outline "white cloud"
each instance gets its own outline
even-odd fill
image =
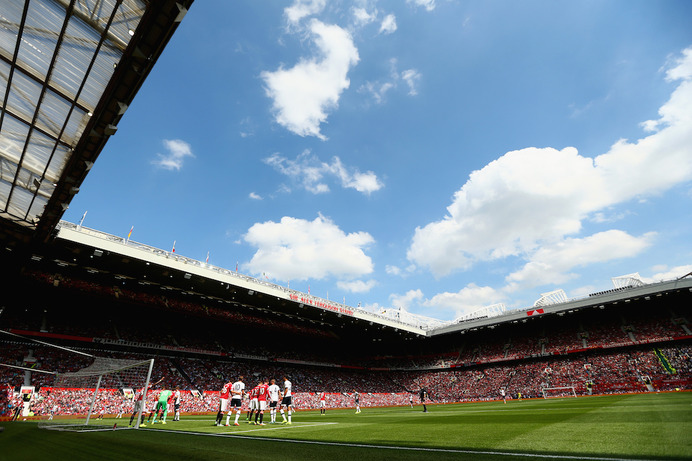
[[[408,3],[425,8],[427,11],[431,11],[435,9],[435,0],[406,0],[408,1]]]
[[[390,265],[386,265],[385,270],[387,274],[391,275],[398,276],[402,274],[402,269],[397,266]]]
[[[382,21],[380,26],[379,33],[382,34],[390,34],[396,31],[397,29],[396,19],[394,14],[388,14]]]
[[[632,213],[627,210],[623,210],[617,211],[612,209],[608,209],[608,210],[596,212],[591,215],[590,218],[591,221],[597,223],[609,223],[618,221],[623,219]]]
[[[352,9],[354,20],[356,26],[364,26],[376,20],[377,12],[370,13],[364,8],[356,7]]]
[[[341,93],[351,85],[347,75],[351,67],[356,65],[359,60],[358,52],[349,33],[337,25],[327,25],[313,18],[310,23],[308,30],[319,51],[319,55],[308,59],[301,59],[294,67],[287,69],[281,67],[274,72],[264,71],[261,76],[265,83],[266,94],[273,100],[273,110],[276,122],[299,136],[315,136],[323,140],[327,138],[320,132],[320,124],[326,121],[328,112],[337,108]]]
[[[254,136],[256,131],[256,125],[253,120],[249,117],[245,117],[239,122],[241,129],[239,133],[242,138],[245,138]]]
[[[378,105],[384,102],[386,93],[391,89],[395,88],[395,84],[389,80],[384,82],[366,82],[359,88],[359,92],[364,92],[370,94]]]
[[[315,220],[311,221],[290,217],[283,217],[280,222],[269,221],[254,224],[243,237],[244,241],[257,249],[251,260],[243,266],[253,274],[271,273],[273,278],[284,281],[291,280],[323,279],[331,276],[347,281],[373,273],[373,264],[371,258],[365,254],[365,249],[375,241],[367,232],[346,233],[326,217],[319,215]]]
[[[410,307],[415,304],[418,304],[424,297],[422,292],[419,288],[415,290],[410,290],[403,295],[393,294],[389,296],[391,304],[394,308],[401,308],[407,311],[410,311]]]
[[[409,69],[402,72],[397,71],[397,59],[390,59],[390,73],[386,78],[376,81],[369,81],[363,84],[358,90],[360,92],[370,94],[377,104],[383,103],[388,92],[397,88],[402,79],[408,88],[408,94],[412,96],[416,95],[418,83],[421,78],[421,74],[415,69]]]
[[[352,281],[341,281],[337,282],[337,287],[343,290],[354,293],[365,293],[370,291],[373,287],[377,285],[377,281],[373,280],[364,281],[358,280]]]
[[[411,264],[404,268],[393,265],[386,265],[385,270],[388,275],[397,276],[404,278],[406,278],[412,274],[416,272],[416,265]]]
[[[294,160],[289,159],[277,153],[263,160],[266,164],[271,166],[280,173],[290,178],[292,182],[315,194],[325,193],[331,191],[326,181],[329,177],[338,179],[342,187],[351,188],[368,195],[382,188],[383,184],[372,171],[361,172],[357,169],[344,166],[339,157],[333,157],[331,163],[322,162],[307,149]]]
[[[182,168],[185,157],[194,157],[190,145],[184,141],[175,139],[177,140],[163,140],[163,143],[168,152],[165,154],[157,153],[158,159],[153,161],[152,163],[164,169],[171,170],[176,170],[178,171]]]
[[[652,234],[636,237],[614,230],[577,239],[585,219],[602,219],[604,210],[613,215],[613,207],[660,193],[676,185],[692,180],[692,79],[692,51],[686,50],[683,56],[667,74],[668,78],[680,81],[679,85],[659,111],[660,119],[646,125],[655,128],[656,132],[634,142],[619,140],[605,153],[594,158],[581,156],[573,146],[562,149],[532,147],[510,152],[471,174],[465,184],[456,192],[444,218],[417,228],[407,253],[410,261],[431,271],[439,277],[460,269],[469,269],[475,262],[495,260],[512,256],[523,259],[527,264],[509,277],[514,283],[535,283],[540,273],[547,277],[550,269],[557,269],[552,281],[565,280],[570,268],[626,256],[628,251],[637,252],[650,244]],[[583,252],[581,259],[568,262],[564,257],[579,246]]]
[[[488,286],[478,286],[472,283],[457,292],[446,292],[435,295],[430,300],[425,300],[422,304],[427,307],[449,312],[450,311],[454,312],[454,319],[470,313],[487,306],[498,303],[505,299],[507,295]]]
[[[674,267],[668,269],[667,266],[655,266],[651,269],[657,272],[650,277],[641,277],[643,282],[649,283],[653,283],[662,281],[673,280],[677,279],[686,275],[692,273],[692,265],[683,265]]]
[[[287,19],[290,24],[296,24],[306,17],[320,13],[326,5],[326,0],[297,0],[290,6],[285,8],[284,13]]]
[[[346,188],[351,188],[368,195],[382,188],[383,185],[374,173],[370,171],[363,173],[357,170],[349,169],[344,166],[338,156],[334,157],[331,164],[325,164],[326,171],[336,176],[340,179],[342,186]]]
[[[405,81],[409,89],[409,95],[417,95],[417,85],[421,77],[421,75],[417,70],[413,69],[409,69],[404,71],[403,71],[401,75],[403,80]]]
[[[689,81],[692,77],[692,47],[682,51],[682,55],[676,58],[673,58],[671,63],[670,63],[666,72],[666,77],[668,81],[684,80]]]
[[[578,276],[568,271],[578,267],[584,267],[590,264],[634,256],[649,246],[655,237],[655,233],[648,233],[640,237],[635,237],[621,230],[609,230],[583,238],[567,238],[552,245],[543,246],[528,256],[529,260],[520,270],[507,276],[507,281],[511,284],[519,284],[523,287],[528,287],[563,283]]]
[[[263,198],[258,194],[254,192],[252,192],[249,194],[249,198],[255,200],[262,200]]]

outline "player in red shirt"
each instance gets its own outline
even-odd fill
[[[267,403],[269,396],[268,389],[269,385],[268,381],[265,377],[256,388],[258,392],[256,392],[258,403],[258,407],[257,412],[255,416],[255,424],[264,426],[263,419],[264,412],[267,407]]]
[[[229,397],[233,383],[228,381],[223,387],[220,392],[220,403],[219,408],[216,419],[215,426],[222,426],[222,421],[223,414],[227,411]]]
[[[326,413],[326,394],[325,392],[321,392],[320,397],[320,413],[321,415],[325,415]]]
[[[253,416],[256,410],[257,412],[259,407],[257,395],[259,385],[263,382],[260,381],[257,386],[256,386],[250,391],[249,396],[250,401],[249,408],[247,414],[247,418],[248,424],[253,423]]]

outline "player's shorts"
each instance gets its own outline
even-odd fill
[[[259,410],[262,411],[266,410],[267,406],[267,401],[265,400],[260,400],[258,401],[259,405]]]
[[[134,404],[134,408],[133,412],[139,412],[139,411],[144,409],[142,400],[136,400]]]
[[[231,407],[234,408],[241,408],[242,404],[242,399],[240,398],[232,398],[231,401]]]
[[[222,399],[224,398],[220,399],[220,411],[223,412],[227,411],[228,407],[228,399]]]
[[[278,401],[274,400],[270,402],[269,407],[272,408],[276,408],[278,404]]]
[[[285,396],[282,398],[281,405],[284,406],[288,406],[292,405],[292,396]]]
[[[320,400],[320,405],[321,407],[325,407],[326,405],[326,401],[324,400]]]
[[[175,403],[174,405],[174,409],[177,413],[178,412],[180,408],[180,404],[179,403]]]
[[[259,408],[258,399],[254,398],[250,400],[250,410],[258,410]]]

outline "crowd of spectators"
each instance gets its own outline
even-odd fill
[[[304,367],[265,362],[237,361],[197,358],[157,357],[152,375],[158,380],[163,377],[162,388],[172,389],[179,387],[183,390],[183,412],[212,412],[218,404],[218,392],[225,382],[244,376],[247,387],[253,387],[260,377],[269,376],[278,380],[285,375],[290,376],[296,390],[294,400],[298,409],[316,409],[319,404],[318,394],[326,391],[328,408],[353,407],[353,394],[356,390],[361,396],[361,407],[407,405],[411,396],[424,387],[433,400],[440,403],[493,400],[500,399],[499,389],[505,389],[510,398],[542,397],[542,389],[556,387],[573,387],[576,395],[640,392],[651,390],[670,390],[683,386],[692,389],[692,347],[688,344],[672,344],[658,350],[676,370],[675,376],[666,371],[652,348],[621,349],[597,353],[583,353],[527,360],[492,363],[479,366],[436,370],[365,371],[333,367]],[[89,406],[92,390],[53,387],[48,374],[32,373],[32,384],[38,389],[31,410],[39,415],[85,414]],[[94,414],[132,413],[132,401],[122,393],[122,388],[107,387],[113,383],[106,380],[94,407]],[[43,364],[43,353],[47,362],[62,370],[73,370],[85,365],[87,360],[64,351],[41,347],[33,348],[31,355],[39,360],[33,364]],[[26,351],[29,345],[10,344],[2,349],[2,362],[8,362],[7,353],[16,357]],[[21,384],[23,376],[5,371],[1,377],[16,391]],[[11,398],[0,411],[7,414]],[[126,354],[130,358],[144,358],[146,355]],[[150,395],[150,403],[155,403],[155,392]]]
[[[669,309],[615,311],[593,309],[570,316],[546,316],[545,320],[509,325],[458,335],[455,340],[424,351],[403,350],[397,355],[374,352],[370,355],[336,356],[319,346],[334,340],[328,329],[233,309],[225,309],[214,303],[200,304],[173,296],[154,295],[139,291],[36,273],[34,278],[53,287],[65,287],[107,297],[151,308],[148,316],[134,319],[124,304],[122,316],[112,315],[104,322],[64,308],[6,309],[2,322],[29,337],[48,338],[98,356],[137,359],[156,358],[152,376],[155,380],[163,378],[162,387],[184,389],[183,412],[215,412],[220,388],[242,374],[251,388],[262,375],[279,380],[284,374],[291,377],[296,391],[294,400],[299,409],[318,408],[318,393],[327,392],[329,408],[353,406],[353,392],[361,393],[361,406],[408,405],[411,395],[424,388],[433,399],[441,403],[500,399],[499,389],[504,389],[512,397],[541,397],[543,388],[572,387],[578,395],[681,389],[692,389],[692,349],[687,318]],[[0,416],[16,405],[17,391],[27,382],[38,390],[32,407],[38,415],[84,413],[90,391],[59,386],[53,373],[73,372],[90,364],[92,358],[18,338],[0,337],[0,363],[12,366],[0,366],[0,384],[15,391],[11,397],[0,400]],[[121,390],[127,383],[105,380],[95,406],[95,413],[131,413],[132,402]],[[279,340],[269,340],[276,335],[295,338],[288,352]],[[170,320],[163,331],[157,321],[162,311]]]

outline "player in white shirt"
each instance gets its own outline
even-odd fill
[[[293,409],[292,402],[292,383],[284,375],[284,388],[283,397],[281,402],[280,413],[283,419],[282,423],[288,424],[292,424],[292,413]],[[284,409],[285,407],[288,419],[284,413]]]
[[[271,416],[270,423],[276,423],[276,409],[278,405],[279,398],[281,391],[279,387],[274,379],[272,379],[269,386],[268,391],[270,399],[270,405],[269,403],[270,411],[270,418]]]
[[[180,421],[180,412],[181,392],[178,386],[173,393],[174,415],[174,417],[173,421]]]
[[[238,421],[241,413],[242,401],[245,391],[245,385],[243,381],[243,376],[240,376],[238,381],[234,382],[231,388],[231,404],[230,409],[227,416],[226,426],[229,426],[230,420],[230,415],[233,410],[235,410],[235,420],[234,425],[239,426]]]

